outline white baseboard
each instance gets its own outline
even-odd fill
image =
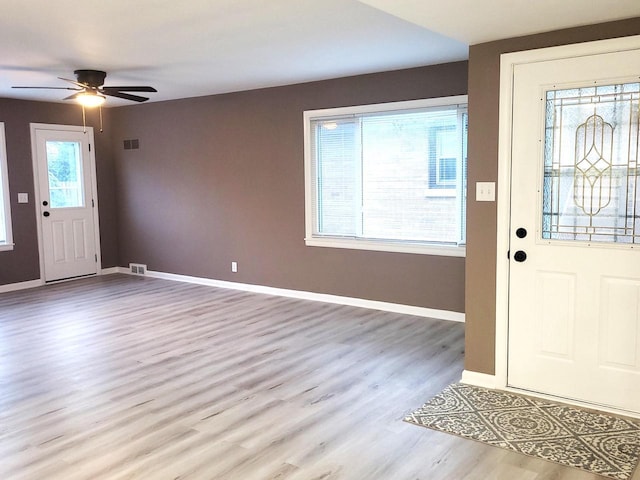
[[[14,283],[5,285],[0,285],[0,293],[15,291],[26,289],[33,288],[45,285],[44,281],[40,279],[30,281]],[[127,273],[126,269],[122,269],[121,267],[111,267],[100,270],[99,274],[104,275],[116,273]]]
[[[14,283],[0,286],[0,293],[15,291],[32,288],[39,287],[45,284],[39,279],[36,280]]]
[[[464,322],[466,317],[464,313],[378,301],[349,297],[272,287],[260,285],[248,284],[175,274],[147,270],[146,275],[150,277],[222,288],[300,299],[371,309],[457,322]],[[17,283],[0,286],[0,293],[32,288],[44,285],[42,279]],[[127,267],[110,267],[101,270],[99,274],[104,275],[119,273],[132,274]],[[465,372],[476,375],[483,375],[473,372]],[[474,383],[470,381],[463,383]]]
[[[114,274],[115,273],[127,273],[121,268],[123,267],[119,267],[115,267],[103,268],[99,273],[102,275]]]
[[[221,288],[232,289],[278,296],[337,304],[378,310],[450,321],[464,322],[465,318],[464,313],[413,306],[341,296],[294,290],[219,280],[160,272],[148,270],[144,276],[210,286]],[[130,270],[124,267],[118,267],[116,272],[130,274]]]
[[[491,375],[467,370],[463,370],[461,381],[459,382],[467,384],[481,387],[494,389],[498,387],[495,375]]]

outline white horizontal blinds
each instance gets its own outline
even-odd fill
[[[8,216],[7,214],[9,197],[7,189],[8,187],[6,166],[7,164],[6,159],[6,155],[4,131],[4,123],[0,123],[0,202],[0,246],[5,245],[9,243],[9,234],[7,226],[8,222]]]
[[[0,160],[0,245],[8,243],[7,242],[6,221],[4,199],[5,197],[3,185],[4,182],[2,181],[3,177],[6,173],[3,168],[4,166],[1,158]]]
[[[361,199],[360,186],[361,168],[359,119],[355,118],[342,119],[338,118],[312,122],[312,169],[315,173],[314,203],[315,207],[315,233],[336,236],[358,237],[361,212]]]
[[[0,181],[0,246],[7,243],[6,220],[5,216],[4,199],[4,194],[3,190],[2,181]],[[0,171],[0,180],[4,172]],[[0,169],[3,167],[0,163]]]
[[[467,171],[468,157],[467,153],[468,131],[468,113],[466,108],[462,109],[459,109],[459,126],[458,131],[460,135],[459,141],[461,149],[461,153],[459,163],[460,180],[456,183],[457,192],[456,196],[458,200],[459,229],[458,238],[459,236],[458,244],[462,245],[466,245],[466,205],[467,183]]]

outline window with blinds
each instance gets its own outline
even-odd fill
[[[13,248],[13,244],[11,228],[10,201],[8,186],[7,161],[5,142],[5,134],[4,123],[0,123],[0,250],[9,250]]]
[[[308,245],[464,256],[466,198],[467,128],[466,96],[312,111],[305,111],[306,241]]]

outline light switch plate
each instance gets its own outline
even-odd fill
[[[495,182],[476,182],[476,201],[482,201],[495,202]]]
[[[28,203],[28,193],[18,193],[18,203]]]

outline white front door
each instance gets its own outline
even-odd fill
[[[508,386],[640,413],[640,196],[639,173],[640,49],[514,65],[513,86],[511,177],[508,352]]]
[[[45,282],[95,274],[98,270],[97,222],[95,204],[95,161],[91,146],[93,142],[93,132],[88,128],[85,134],[82,127],[74,127],[37,124],[32,126],[36,176],[37,196],[41,238],[42,266]]]

